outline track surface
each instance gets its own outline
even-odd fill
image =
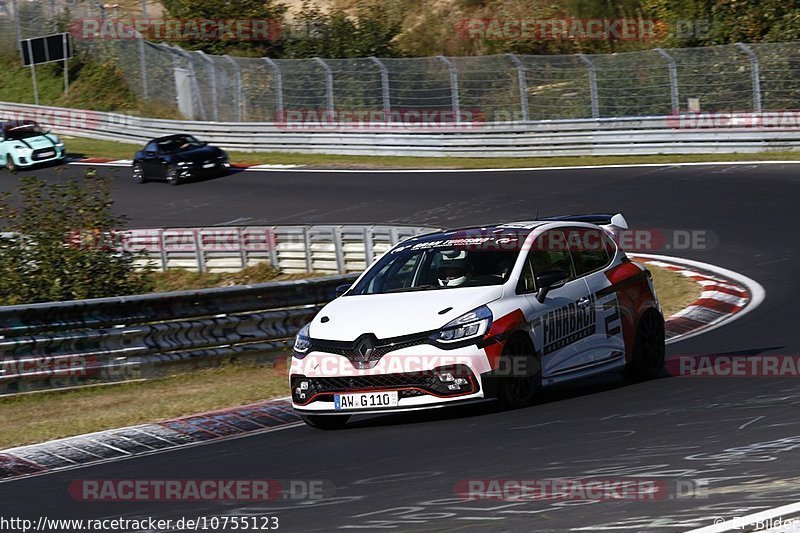
[[[611,529],[679,531],[712,524],[714,517],[732,517],[796,501],[800,471],[800,384],[791,379],[667,378],[632,386],[609,377],[550,392],[541,406],[510,412],[495,412],[487,408],[415,416],[362,418],[345,431],[323,433],[303,427],[0,484],[0,516],[96,518],[122,516],[131,518],[212,515],[278,515],[285,531],[328,531],[345,526],[396,526],[401,530],[467,530],[550,531]],[[679,254],[738,271],[762,283],[768,298],[756,311],[731,325],[670,346],[668,354],[800,354],[797,275],[800,178],[794,165],[719,166],[428,174],[249,172],[174,188],[160,183],[133,185],[126,169],[98,169],[117,175],[116,204],[135,227],[357,222],[426,224],[452,226],[573,212],[622,211],[634,227],[702,229],[716,232],[720,244],[713,250]],[[318,503],[245,504],[232,502],[176,503],[77,503],[68,496],[67,485],[77,478],[142,478],[155,479],[218,478],[327,479],[336,486],[336,498]],[[632,502],[459,502],[453,499],[456,482],[470,478],[542,478],[563,476],[616,478],[636,476],[664,480],[711,479],[707,498]],[[62,167],[35,172],[51,181],[82,173],[81,167]],[[0,175],[0,189],[13,191],[20,176]]]

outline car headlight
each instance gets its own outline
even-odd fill
[[[293,355],[298,359],[302,359],[308,352],[311,345],[311,341],[309,335],[309,325],[305,325],[296,335],[293,350]]]
[[[192,165],[192,162],[188,161],[180,161],[176,163],[178,164],[176,165],[183,167]]]
[[[13,148],[19,153],[26,153],[30,151],[30,149],[26,147],[19,145],[17,145]]]
[[[452,343],[481,337],[489,330],[493,317],[489,308],[484,305],[453,320],[446,325],[433,335],[433,340],[442,343]]]

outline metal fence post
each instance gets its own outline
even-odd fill
[[[284,113],[283,90],[282,83],[282,73],[279,65],[273,59],[264,57],[263,59],[270,67],[273,71],[275,79],[275,84],[276,116],[280,119],[286,120],[282,116]]]
[[[219,107],[218,103],[217,78],[215,65],[213,59],[200,50],[194,52],[198,54],[198,55],[211,65],[211,76],[209,77],[211,82],[212,115],[212,120],[216,122],[218,119],[218,111]]]
[[[440,55],[436,57],[445,64],[449,70],[451,90],[451,100],[452,110],[454,114],[456,125],[461,123],[459,87],[458,73],[455,64],[448,58]]]
[[[140,65],[139,65],[142,83],[142,97],[144,100],[148,99],[149,95],[146,66],[145,46],[144,37],[137,30],[139,57],[140,55]],[[142,15],[143,19],[147,20],[147,0],[142,0],[141,3]]]
[[[21,36],[21,32],[19,16],[18,4],[18,0],[12,0],[11,2],[13,13],[13,21],[15,33],[15,48],[21,51],[20,46]]]
[[[523,121],[530,121],[526,73],[525,67],[521,60],[513,53],[506,54],[517,67],[519,91],[520,91],[520,107]]]
[[[232,64],[235,70],[234,84],[235,102],[235,121],[240,122],[243,120],[243,116],[242,87],[241,70],[237,62],[230,55],[225,55],[224,58]]]
[[[669,73],[670,83],[671,108],[673,113],[679,113],[679,96],[677,74],[677,65],[675,59],[664,50],[660,48],[656,48],[655,51],[657,52],[667,61]]]
[[[584,54],[576,54],[579,59],[588,67],[589,75],[589,82],[592,118],[599,118],[600,114],[599,113],[598,92],[596,70],[595,66],[589,57]]]
[[[388,71],[384,63],[375,57],[369,57],[370,60],[377,65],[380,70],[381,77],[382,99],[382,106],[386,121],[390,121],[391,109],[390,91]]]
[[[332,116],[334,112],[333,78],[331,67],[320,58],[316,57],[313,60],[316,62],[324,69],[326,78],[326,104],[327,110]]]
[[[758,58],[754,51],[747,45],[743,43],[736,43],[737,46],[748,55],[751,63],[751,71],[752,87],[754,110],[757,113],[762,111],[762,100],[760,84],[760,68]]]

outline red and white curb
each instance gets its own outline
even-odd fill
[[[696,336],[727,324],[754,310],[764,299],[765,291],[759,283],[743,275],[717,266],[690,260],[668,256],[645,254],[629,254],[631,258],[646,264],[676,272],[698,283],[701,287],[701,293],[698,299],[682,310],[666,318],[666,332],[668,344]]]

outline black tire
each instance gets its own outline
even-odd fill
[[[141,163],[135,162],[132,167],[133,178],[134,182],[141,184],[146,183],[147,179],[144,174],[144,171]]]
[[[17,167],[11,155],[7,155],[3,166],[7,170],[12,173],[16,173],[17,169]]]
[[[342,429],[346,424],[350,417],[350,415],[301,415],[301,419],[309,426],[321,430],[333,430]]]
[[[540,360],[534,353],[533,347],[529,339],[523,334],[516,334],[507,341],[502,354],[499,374],[497,378],[498,384],[497,396],[502,407],[509,409],[523,408],[532,405],[536,399],[541,389],[541,369]]]
[[[640,318],[634,342],[632,358],[624,373],[625,377],[631,381],[638,382],[658,378],[664,366],[665,350],[665,330],[663,317],[656,310],[649,310]]]
[[[171,185],[175,186],[179,185],[181,181],[178,168],[174,165],[168,165],[166,172],[166,181]]]

